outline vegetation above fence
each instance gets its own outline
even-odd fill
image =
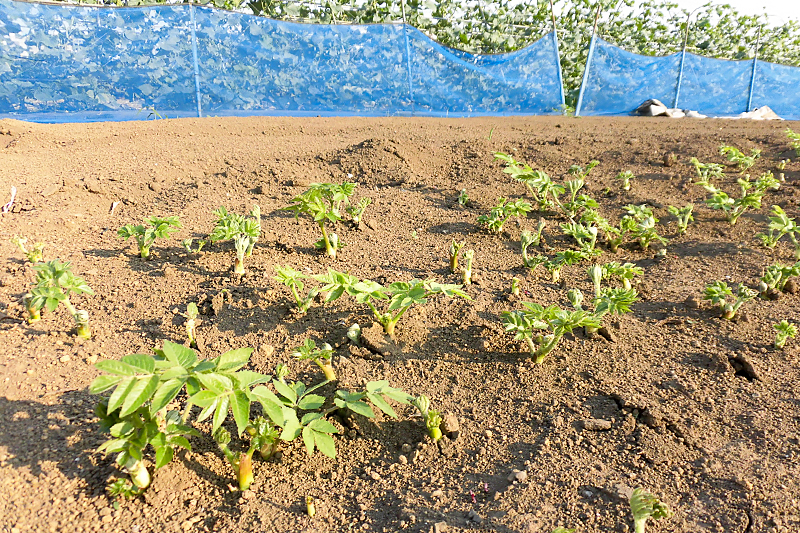
[[[522,48],[552,30],[550,0],[406,0],[405,4],[390,0],[291,0],[211,0],[208,4],[218,8],[241,11],[250,10],[253,14],[283,20],[322,23],[380,23],[406,21],[444,45],[474,53],[502,53]],[[597,10],[599,5],[598,35],[629,51],[645,55],[667,55],[682,50],[689,12],[666,0],[554,0],[567,105],[574,105],[577,98]],[[742,15],[729,5],[709,5],[692,12],[686,50],[704,56],[735,60],[753,58],[758,48],[758,59],[788,65],[800,66],[800,24],[794,19],[779,25],[771,24],[766,14],[755,16]],[[96,3],[123,5],[145,5],[175,3],[171,0],[100,0]]]

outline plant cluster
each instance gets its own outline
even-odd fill
[[[349,204],[349,199],[353,195],[356,183],[344,182],[340,184],[328,183],[314,183],[305,191],[291,200],[292,204],[282,209],[294,212],[297,220],[302,213],[308,215],[319,227],[323,237],[313,245],[318,249],[324,249],[326,254],[334,259],[338,250],[343,247],[344,243],[340,242],[336,233],[327,233],[326,224],[332,225],[342,219],[341,207]],[[356,225],[360,224],[363,211],[370,202],[361,201],[356,209],[358,221],[353,221]]]
[[[492,208],[489,215],[480,215],[478,218],[478,223],[485,226],[492,233],[498,234],[502,232],[504,224],[512,217],[525,217],[531,209],[531,204],[522,199],[512,200],[503,198],[499,198],[496,206]]]
[[[760,208],[762,200],[768,189],[778,189],[780,184],[771,172],[767,172],[754,181],[750,181],[749,176],[737,179],[741,193],[740,198],[734,198],[707,181],[697,181],[711,196],[706,199],[706,204],[714,209],[723,211],[728,222],[733,226],[746,210],[751,208],[756,209]]]
[[[718,306],[722,313],[722,317],[728,320],[732,320],[739,309],[742,305],[756,297],[758,293],[740,283],[734,296],[733,290],[724,281],[716,281],[709,284],[705,287],[703,298],[710,301],[714,305]]]
[[[787,320],[783,319],[780,323],[772,325],[776,332],[776,337],[774,343],[775,349],[783,349],[788,339],[796,336],[798,331],[797,326],[788,322]]]
[[[694,205],[690,203],[681,208],[676,207],[671,205],[667,207],[669,213],[677,218],[678,226],[678,235],[683,235],[687,230],[689,223],[694,221],[693,212]]]
[[[789,217],[783,209],[777,205],[773,205],[771,211],[769,218],[769,222],[766,233],[756,235],[767,248],[774,248],[783,236],[787,236],[794,246],[795,259],[800,260],[800,226],[797,225],[794,218]]]
[[[41,242],[36,242],[30,250],[26,249],[27,238],[22,238],[18,236],[14,236],[11,240],[12,244],[18,247],[29,263],[37,263],[43,261],[43,251],[45,244]]]
[[[622,189],[626,191],[630,191],[631,187],[631,180],[635,178],[635,175],[631,171],[627,170],[619,173],[616,177],[616,179],[620,180],[622,184],[621,185]]]
[[[768,295],[769,291],[783,291],[790,278],[800,276],[800,260],[793,265],[788,266],[778,263],[766,267],[763,275],[759,284],[759,291],[763,297]]]
[[[215,227],[209,237],[212,244],[223,241],[232,240],[234,244],[235,252],[234,274],[245,275],[244,258],[252,255],[253,249],[259,238],[261,231],[261,217],[259,205],[255,205],[247,217],[234,213],[229,213],[223,205],[213,213],[216,217]]]
[[[738,148],[724,145],[719,148],[720,154],[726,156],[728,160],[736,164],[738,170],[743,173],[754,165],[756,161],[760,156],[762,150],[756,149],[751,150],[751,154],[748,156],[744,155]]]
[[[195,406],[200,409],[193,424],[211,419],[211,434],[235,472],[241,490],[246,490],[253,480],[252,461],[255,452],[265,459],[273,455],[279,441],[289,442],[301,437],[309,456],[317,449],[329,457],[335,457],[335,443],[333,437],[339,430],[326,418],[335,413],[353,413],[371,418],[375,416],[372,405],[394,419],[398,416],[387,400],[408,404],[412,398],[400,389],[393,388],[385,381],[368,382],[363,390],[354,391],[339,389],[327,396],[318,394],[329,380],[310,386],[300,381],[288,382],[283,368],[277,369],[275,377],[246,370],[252,349],[245,348],[229,351],[213,359],[202,360],[189,348],[165,340],[162,350],[155,350],[155,356],[140,354],[127,355],[120,360],[102,360],[94,365],[105,373],[97,377],[90,386],[91,394],[104,394],[95,411],[103,430],[112,437],[100,446],[99,451],[116,454],[115,462],[129,477],[129,481],[121,481],[115,490],[135,494],[150,486],[151,475],[147,467],[146,454],[149,447],[154,450],[154,470],[159,469],[171,461],[177,448],[191,449],[189,437],[201,436],[190,420]],[[245,452],[234,452],[231,448],[232,435],[224,425],[232,416],[237,438],[245,436],[250,440]],[[298,351],[300,357],[312,360],[317,348],[307,341]],[[187,398],[182,411],[172,408],[183,391]],[[264,416],[253,414],[253,404],[259,404]]]
[[[181,228],[181,224],[177,216],[170,216],[166,218],[152,216],[146,218],[143,225],[136,225],[128,224],[121,227],[118,231],[119,237],[126,241],[130,238],[134,239],[138,246],[139,254],[142,259],[149,259],[152,245],[155,243],[156,239],[167,238],[173,233],[177,232]]]
[[[88,294],[93,296],[94,292],[82,278],[73,274],[71,263],[54,260],[33,265],[36,275],[36,285],[25,297],[25,304],[29,315],[28,322],[32,323],[40,319],[42,308],[52,312],[61,304],[66,308],[76,324],[78,336],[85,339],[91,338],[91,330],[89,326],[89,316],[87,311],[75,308],[70,299],[70,294]]]
[[[787,128],[785,132],[790,142],[790,145],[793,150],[795,150],[796,155],[800,156],[800,134],[794,132],[791,128]]]

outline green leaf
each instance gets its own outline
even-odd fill
[[[346,407],[355,413],[359,414],[368,418],[374,418],[375,414],[371,407],[366,403],[362,401],[358,401],[356,402],[346,402]]]
[[[284,406],[282,410],[283,419],[284,423],[282,424],[283,430],[280,436],[280,440],[289,441],[293,440],[299,436],[302,430],[300,422],[297,418],[296,412],[292,409]]]
[[[309,427],[316,431],[326,433],[332,433],[330,434],[338,433],[338,429],[331,423],[327,420],[323,418],[317,418],[308,423],[308,427]]]
[[[315,442],[314,431],[308,426],[302,429],[302,435],[303,441],[309,456],[313,455],[315,447]]]
[[[240,436],[249,423],[250,409],[250,401],[248,395],[242,391],[235,391],[231,398],[231,405],[235,421],[237,426],[238,433]]]
[[[172,447],[168,446],[163,446],[156,449],[155,469],[159,469],[167,464],[172,460],[174,452]]]
[[[122,357],[122,362],[135,367],[137,373],[153,374],[155,370],[155,361],[153,357],[145,354],[133,354]]]
[[[208,407],[210,404],[216,400],[218,395],[214,392],[209,390],[201,390],[193,395],[189,398],[188,402],[194,405],[196,405],[202,408]]]
[[[323,405],[326,399],[320,395],[310,394],[305,396],[299,401],[298,406],[300,409],[307,410],[313,410],[317,409]]]
[[[382,411],[389,416],[393,418],[397,418],[397,414],[384,398],[378,394],[368,393],[367,396],[371,403],[377,407]]]
[[[160,380],[159,376],[154,375],[148,378],[141,378],[137,379],[133,387],[128,391],[125,399],[122,405],[122,409],[120,413],[121,417],[127,416],[149,400],[158,387]]]
[[[258,373],[256,372],[243,370],[231,374],[231,376],[235,381],[234,385],[236,389],[244,389],[258,383],[270,382],[271,376]]]
[[[190,369],[197,360],[197,356],[193,349],[168,341],[164,341],[162,352],[167,360],[186,369]]]
[[[107,409],[107,413],[111,413],[121,406],[127,395],[130,389],[132,389],[137,380],[133,377],[127,377],[122,379],[115,390],[109,398]]]
[[[185,437],[178,435],[167,438],[167,440],[170,445],[174,446],[178,446],[191,451],[191,445]]]
[[[245,365],[249,361],[253,348],[246,347],[226,352],[217,359],[216,370],[222,372],[226,371],[229,372],[237,370]]]
[[[228,411],[230,404],[230,396],[220,396],[217,404],[212,421],[212,433],[216,432],[216,431],[223,423],[227,417]]]
[[[151,400],[150,412],[153,416],[173,400],[183,387],[185,380],[181,379],[171,379],[161,383]]]
[[[122,378],[121,376],[105,375],[100,375],[92,381],[89,390],[90,394],[99,394],[112,388],[120,382]]]
[[[323,454],[330,458],[335,458],[335,445],[333,437],[329,434],[324,432],[314,431],[314,437],[316,445]]]
[[[281,381],[273,380],[273,384],[278,392],[280,394],[286,398],[294,406],[297,402],[297,395],[295,391],[288,385]]]
[[[207,389],[219,394],[233,390],[233,385],[231,379],[224,375],[208,373],[209,374],[198,374],[197,378]]]
[[[123,362],[114,360],[104,360],[98,362],[94,365],[97,369],[117,375],[122,376],[132,376],[136,374],[136,369],[132,366]]]

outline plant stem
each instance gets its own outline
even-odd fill
[[[323,372],[327,381],[336,381],[337,377],[335,371],[332,366],[330,362],[325,362],[318,359],[314,361],[320,368]]]
[[[321,221],[318,223],[321,230],[326,249],[326,254],[334,259],[336,256],[336,251],[331,244],[326,230],[324,226],[324,221]]]

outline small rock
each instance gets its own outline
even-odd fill
[[[472,521],[478,524],[480,524],[483,520],[483,519],[477,512],[476,514],[473,510],[473,516],[471,517]]]
[[[162,271],[162,276],[167,279],[171,279],[175,277],[176,273],[176,269],[174,267],[170,266],[165,266]]]
[[[663,163],[665,167],[670,167],[674,166],[677,162],[677,156],[673,153],[668,153],[663,156]]]
[[[408,443],[404,443],[403,445],[402,443],[401,449],[404,453],[408,453],[412,450],[412,446],[409,444]]]
[[[699,297],[693,294],[689,296],[685,299],[684,303],[687,308],[694,309],[699,309],[701,306],[701,301]]]
[[[265,343],[264,343],[259,346],[259,354],[263,357],[267,358],[271,356],[274,352],[275,351],[274,347],[269,344]]]
[[[381,479],[381,475],[374,471],[370,473],[370,478],[375,481],[380,481]]]
[[[158,193],[162,192],[162,186],[157,182],[151,182],[148,184],[148,188],[152,191]]]
[[[42,191],[41,194],[43,197],[47,197],[52,195],[56,193],[61,189],[61,185],[59,184],[51,184]]]
[[[105,188],[100,181],[94,178],[88,178],[83,181],[86,186],[88,191],[94,194],[103,194],[106,192]]]
[[[397,462],[402,465],[406,465],[408,462],[408,460],[406,456],[401,454],[401,455],[398,456],[398,460]]]
[[[431,497],[434,498],[440,498],[444,496],[444,494],[442,490],[440,489],[436,489],[431,493]]]
[[[64,355],[58,360],[62,363],[66,363],[70,361],[71,359],[72,358],[68,355]]]
[[[483,435],[488,439],[492,438],[493,434],[491,430],[487,429],[485,431],[484,429]]]
[[[789,279],[785,284],[783,290],[785,292],[789,294],[796,294],[798,290],[797,282],[793,279]]]
[[[435,523],[432,529],[433,533],[446,533],[448,529],[447,523],[442,521],[443,522],[439,522]]]
[[[612,426],[611,421],[600,419],[587,419],[583,421],[583,429],[590,431],[603,431],[610,430]]]
[[[455,415],[451,414],[446,414],[443,420],[442,429],[445,435],[450,439],[455,440],[459,437],[460,433],[460,427],[458,419]]]
[[[517,482],[524,483],[527,479],[528,475],[526,471],[521,471],[515,468],[507,477],[508,482],[511,483]]]
[[[98,358],[98,356],[96,355],[92,355],[88,357],[87,356],[86,362],[91,365],[95,364],[97,362]]]

